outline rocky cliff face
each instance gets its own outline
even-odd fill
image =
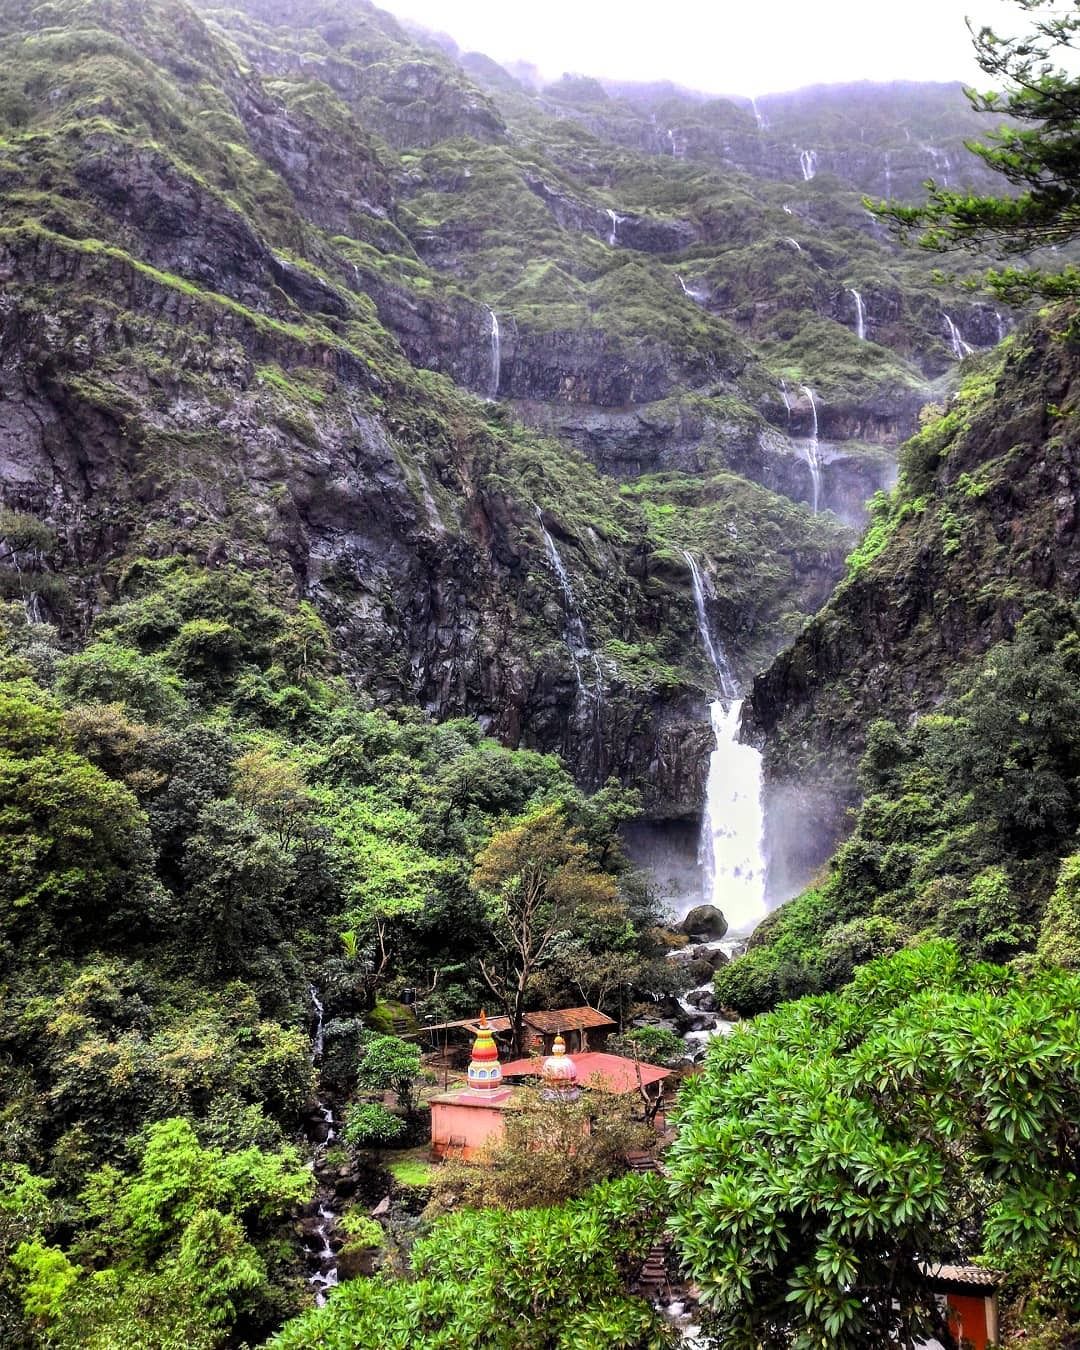
[[[1054,318],[1017,334],[1001,352],[978,366],[938,420],[928,425],[905,449],[900,487],[889,503],[884,503],[837,592],[795,641],[754,683],[745,716],[749,733],[763,742],[772,808],[770,850],[776,891],[790,893],[827,857],[845,829],[846,815],[857,799],[855,770],[871,721],[882,716],[900,723],[931,709],[951,680],[996,640],[1010,636],[1024,613],[1048,594],[1072,599],[1080,576],[1077,505],[1080,488],[1080,452],[1072,413],[1080,388],[1080,354],[1061,342]]]
[[[702,718],[711,678],[698,645],[686,550],[700,560],[715,632],[743,680],[776,652],[832,590],[870,495],[892,479],[892,448],[914,428],[918,408],[955,361],[922,265],[902,259],[844,186],[739,176],[721,154],[666,158],[623,134],[642,110],[618,99],[612,126],[591,119],[592,82],[537,96],[484,59],[460,61],[361,0],[314,5],[301,28],[284,0],[248,0],[240,9],[104,0],[89,28],[74,2],[43,12],[19,0],[0,15],[4,86],[0,90],[0,316],[0,499],[55,531],[56,547],[35,562],[58,582],[43,604],[71,642],[82,640],[139,560],[180,553],[210,564],[235,559],[296,599],[312,600],[332,628],[340,667],[378,703],[418,704],[435,716],[471,713],[507,743],[563,752],[586,784],[614,775],[641,786],[655,817],[693,818],[699,808],[709,731]],[[959,292],[948,310],[973,346],[991,335]],[[843,307],[859,284],[866,301],[866,342]]]

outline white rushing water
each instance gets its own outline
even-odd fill
[[[490,401],[495,401],[498,396],[501,379],[501,339],[498,319],[494,311],[489,309],[490,321],[490,356],[489,395]]]
[[[799,162],[804,182],[814,179],[817,169],[817,154],[815,150],[804,150],[799,151]]]
[[[767,913],[765,897],[764,823],[762,796],[762,756],[756,748],[738,741],[742,704],[735,680],[722,646],[714,639],[709,622],[703,575],[691,553],[683,552],[691,574],[699,632],[703,649],[716,675],[719,697],[710,704],[710,719],[717,745],[710,757],[699,856],[702,867],[703,901],[715,905],[725,915],[729,926],[727,941],[746,936]]]
[[[884,171],[885,197],[890,198],[892,194],[891,156],[889,150],[884,153]]]
[[[865,313],[864,304],[860,292],[853,288],[847,288],[854,300],[856,313],[856,336],[860,341],[865,340]]]
[[[811,436],[804,446],[806,459],[810,473],[812,493],[812,510],[815,515],[819,512],[821,489],[821,461],[820,457],[818,411],[815,395],[809,386],[804,385],[800,388],[809,401],[811,410],[812,420]]]
[[[717,747],[710,757],[701,845],[704,898],[721,910],[729,923],[728,937],[747,935],[767,914],[765,894],[764,819],[762,799],[762,755],[755,747],[738,741],[743,700],[735,699],[727,703],[719,699],[709,707]]]
[[[801,252],[803,251],[801,246],[797,240],[793,237],[787,236],[789,237],[785,237],[785,241],[793,246],[796,251]]]
[[[790,421],[792,407],[785,379],[782,378],[780,382],[780,388],[787,415],[788,421]]]
[[[1008,330],[1005,319],[999,311],[995,311],[996,326],[997,334],[997,341],[1000,343],[1007,335]]]
[[[751,97],[750,102],[753,115],[759,131],[767,130],[768,124],[768,119],[760,112],[755,98]]]
[[[950,315],[943,313],[952,352],[955,358],[959,360],[972,354],[974,348],[964,340],[958,327]]]
[[[614,210],[609,208],[606,212],[611,222],[611,228],[608,237],[608,245],[615,248],[618,244],[618,227],[624,218],[616,213]]]

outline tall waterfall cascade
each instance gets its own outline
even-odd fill
[[[750,102],[752,111],[758,130],[762,131],[768,128],[768,120],[761,112],[758,107],[755,97],[751,97]]]
[[[856,335],[859,341],[864,341],[866,337],[865,320],[865,309],[863,300],[859,291],[853,288],[848,288],[849,293],[853,298],[855,304],[856,318]]]
[[[493,401],[497,399],[501,380],[501,339],[498,318],[493,310],[489,310],[490,320],[490,363],[489,386],[489,398]]]
[[[614,210],[609,208],[606,212],[611,222],[611,228],[608,237],[608,245],[615,248],[618,244],[618,226],[623,221],[624,217],[617,214]]]
[[[799,152],[799,161],[800,167],[804,181],[810,181],[815,177],[817,169],[817,154],[815,150],[808,150],[804,149]]]
[[[955,358],[960,360],[973,353],[974,348],[964,340],[957,325],[950,315],[943,312],[943,315],[952,352]]]
[[[811,407],[812,423],[811,436],[805,446],[806,461],[810,472],[812,493],[812,511],[816,516],[820,508],[821,482],[821,465],[819,439],[818,407],[813,389],[803,384],[801,391],[807,398]]]
[[[762,755],[758,749],[739,740],[742,699],[722,646],[714,639],[708,617],[704,579],[699,566],[690,553],[684,552],[691,576],[701,645],[717,677],[717,697],[710,705],[710,719],[716,745],[710,757],[699,851],[702,874],[703,902],[715,905],[727,918],[730,937],[746,936],[766,916]]]

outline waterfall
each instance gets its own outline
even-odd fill
[[[693,556],[686,550],[683,555],[690,569],[700,640],[717,678],[719,697],[710,704],[710,719],[716,744],[710,758],[699,854],[702,870],[704,902],[715,905],[727,917],[730,935],[745,935],[766,915],[764,844],[764,820],[762,800],[762,756],[757,749],[738,740],[742,702],[737,696],[737,684],[722,648],[714,641],[708,619],[702,574]]]
[[[611,221],[611,228],[608,237],[608,245],[615,248],[618,244],[618,238],[617,233],[619,225],[624,218],[616,213],[614,210],[609,208],[606,213]]]
[[[856,311],[856,335],[859,341],[865,340],[865,313],[863,301],[860,292],[853,288],[847,288],[854,300]]]
[[[494,401],[498,398],[501,374],[501,343],[499,323],[495,312],[489,308],[490,322],[490,360],[489,397],[490,401]]]
[[[884,168],[885,194],[886,198],[891,197],[892,184],[891,163],[891,156],[889,150],[884,153]]]
[[[337,1256],[330,1242],[330,1232],[336,1222],[336,1216],[329,1206],[330,1193],[324,1189],[315,1216],[316,1222],[311,1235],[320,1241],[319,1247],[308,1249],[307,1260],[314,1268],[307,1281],[314,1291],[317,1307],[325,1304],[329,1290],[339,1283]],[[314,1015],[314,1023],[310,1056],[312,1064],[317,1066],[322,1060],[325,1045],[324,1006],[313,984],[308,989]],[[315,1170],[321,1155],[320,1150],[335,1140],[333,1113],[321,1098],[315,1102],[316,1113],[326,1128],[326,1135],[316,1146],[316,1155],[311,1165]]]
[[[729,936],[748,934],[766,915],[762,757],[759,750],[738,740],[743,701],[735,699],[726,704],[719,699],[710,706],[711,722],[717,745],[710,758],[700,853],[703,869],[703,893],[705,902],[717,906],[728,920]]]
[[[795,250],[799,252],[803,251],[800,244],[795,238],[789,236],[785,237],[785,241],[792,245]]]
[[[759,110],[755,97],[751,97],[750,102],[752,111],[758,130],[763,132],[768,126],[768,120]]]
[[[554,540],[544,524],[540,508],[535,507],[548,557],[559,583],[563,595],[566,621],[564,639],[571,658],[579,695],[590,699],[593,704],[594,714],[598,717],[603,698],[603,672],[598,656],[593,652],[589,644],[585,627],[569,575]],[[592,665],[595,673],[595,683],[591,695],[582,676],[582,660]]]
[[[782,378],[780,382],[780,388],[787,415],[789,423],[792,409],[787,387],[786,380]]]
[[[726,659],[720,649],[714,644],[708,619],[702,574],[696,561],[688,551],[682,550],[691,574],[693,594],[699,632],[703,648],[717,678],[717,691],[721,699],[730,701],[735,698],[737,690],[734,678]]]
[[[935,172],[940,163],[944,163],[944,171],[941,177],[942,186],[949,186],[949,173],[951,169],[951,164],[947,154],[930,145],[924,145],[920,147],[929,154],[933,163]]]
[[[801,150],[799,153],[799,162],[804,182],[814,179],[817,169],[817,155],[816,150]]]
[[[1007,335],[1008,329],[1006,322],[1003,316],[999,311],[995,311],[996,326],[997,334],[997,340],[999,343],[1003,341]]]
[[[681,275],[676,274],[676,278],[684,295],[696,303],[701,304],[705,303],[707,296],[707,292],[702,292],[700,289],[688,287]]]
[[[949,314],[943,312],[943,316],[946,326],[952,353],[958,361],[973,353],[974,348],[963,339],[957,325]]]
[[[815,515],[819,512],[821,485],[821,465],[819,445],[819,434],[818,411],[814,392],[809,386],[803,385],[801,390],[809,400],[812,417],[812,430],[810,439],[805,448],[807,463],[810,471],[812,490],[812,510]]]

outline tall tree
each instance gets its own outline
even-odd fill
[[[1003,176],[1012,191],[1006,196],[977,195],[931,182],[928,202],[916,207],[881,202],[877,211],[896,225],[902,237],[914,238],[925,248],[941,251],[959,248],[1009,259],[1067,243],[1080,236],[1080,80],[1056,63],[1080,46],[1080,0],[1048,10],[1049,0],[1016,0],[1020,10],[1033,19],[1025,35],[1005,39],[987,26],[972,32],[979,67],[1003,88],[995,93],[966,92],[976,110],[1001,116],[1004,124],[982,142],[968,142],[970,150]],[[990,289],[1006,301],[1020,304],[1035,296],[1051,299],[1080,295],[1080,269],[1073,265],[1048,268],[1027,262],[990,271],[985,280]]]
[[[616,891],[614,879],[594,867],[588,847],[568,824],[560,805],[550,805],[534,810],[495,834],[477,858],[472,882],[486,905],[494,954],[481,962],[482,978],[504,1008],[511,1021],[515,1050],[522,1051],[524,1018],[529,993],[542,966],[553,953],[560,936],[571,929],[577,919],[613,901]]]

